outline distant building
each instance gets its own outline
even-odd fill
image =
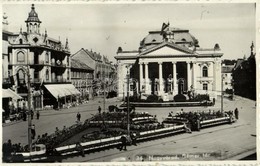
[[[126,80],[128,73],[130,77],[130,95],[141,94],[147,94],[145,95],[155,94],[161,96],[166,99],[172,100],[172,97],[177,94],[186,94],[190,91],[199,94],[209,94],[211,98],[215,97],[220,94],[221,88],[221,58],[223,54],[220,50],[219,44],[215,44],[212,48],[206,49],[200,48],[198,40],[188,32],[189,30],[174,28],[170,27],[169,23],[167,24],[164,23],[161,30],[150,31],[148,35],[140,42],[140,48],[136,51],[126,51],[119,47],[115,57],[118,64],[118,92],[120,97],[126,94],[127,88]]]
[[[252,43],[251,47],[251,51],[250,56],[246,59],[238,59],[236,64],[235,65],[233,70],[234,90],[235,94],[241,96],[246,97],[251,99],[256,100],[256,63],[254,47],[254,43]]]
[[[8,52],[9,43],[8,40],[8,36],[12,35],[12,34],[10,31],[9,33],[7,27],[8,23],[7,18],[8,18],[6,14],[4,12],[3,18],[2,27],[2,82],[3,88],[7,88],[10,87],[11,82],[10,81],[8,71],[8,57],[9,59]]]
[[[4,61],[8,55],[8,74],[9,82],[6,79],[6,73],[4,73],[4,79],[3,86],[12,88],[16,92],[27,100],[28,88],[28,76],[30,76],[32,99],[31,101],[34,109],[42,109],[44,105],[55,105],[55,107],[62,106],[58,104],[61,103],[69,98],[79,95],[79,93],[71,83],[71,67],[70,52],[67,38],[64,46],[61,41],[52,38],[48,36],[47,31],[41,34],[40,28],[41,22],[35,10],[35,6],[33,5],[25,22],[27,28],[25,32],[21,28],[19,33],[11,33],[3,30],[5,44],[3,46],[5,48],[8,43],[8,54],[6,54],[6,48],[5,53]]]
[[[93,90],[95,94],[98,94],[103,91],[103,88],[102,83],[106,82],[108,84],[115,80],[116,72],[115,67],[111,61],[105,56],[87,49],[82,48],[70,57],[72,57],[72,59],[78,60],[81,62],[94,69],[94,74],[93,72],[94,77],[93,82]],[[109,88],[107,85],[106,87],[106,91],[108,91],[113,88]]]
[[[75,59],[71,59],[71,81],[74,86],[80,91],[81,95],[81,99],[88,99],[92,98],[93,92],[92,86],[93,76],[94,69],[91,68],[84,63],[80,61]]]
[[[222,66],[222,70],[223,86],[223,91],[227,92],[229,91],[233,91],[233,78],[232,73],[234,66],[235,65],[227,65],[223,64]]]

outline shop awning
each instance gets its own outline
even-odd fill
[[[15,92],[10,89],[2,89],[2,98],[11,98],[16,100],[21,99],[23,98]]]
[[[57,99],[62,97],[74,95],[80,95],[80,92],[71,84],[50,84],[48,85],[44,85],[49,92]]]

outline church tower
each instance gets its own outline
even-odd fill
[[[32,3],[31,12],[30,11],[29,15],[26,21],[25,21],[27,28],[27,33],[30,33],[28,34],[33,33],[40,34],[40,26],[41,22],[38,17],[38,15],[35,11],[34,3],[33,5]]]

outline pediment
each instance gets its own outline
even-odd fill
[[[163,55],[170,56],[185,56],[185,55],[187,56],[193,54],[193,51],[187,48],[181,48],[181,47],[176,45],[172,45],[164,44],[165,45],[158,46],[145,51],[142,54],[141,52],[141,56],[165,56]]]

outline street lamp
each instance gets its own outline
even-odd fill
[[[131,67],[131,65],[127,66],[127,76],[126,74],[127,80],[127,135],[130,136],[130,108],[129,103],[130,105],[129,100],[129,80],[130,76],[129,71]]]
[[[31,130],[31,124],[32,126],[31,117],[31,82],[30,73],[29,66],[28,57],[28,53],[27,56],[27,69],[25,69],[25,73],[27,76],[28,82],[27,80],[28,86],[28,93],[27,91],[28,97],[28,140],[29,152],[33,151],[32,150],[32,145]]]
[[[221,75],[221,111],[223,111],[223,75]]]

